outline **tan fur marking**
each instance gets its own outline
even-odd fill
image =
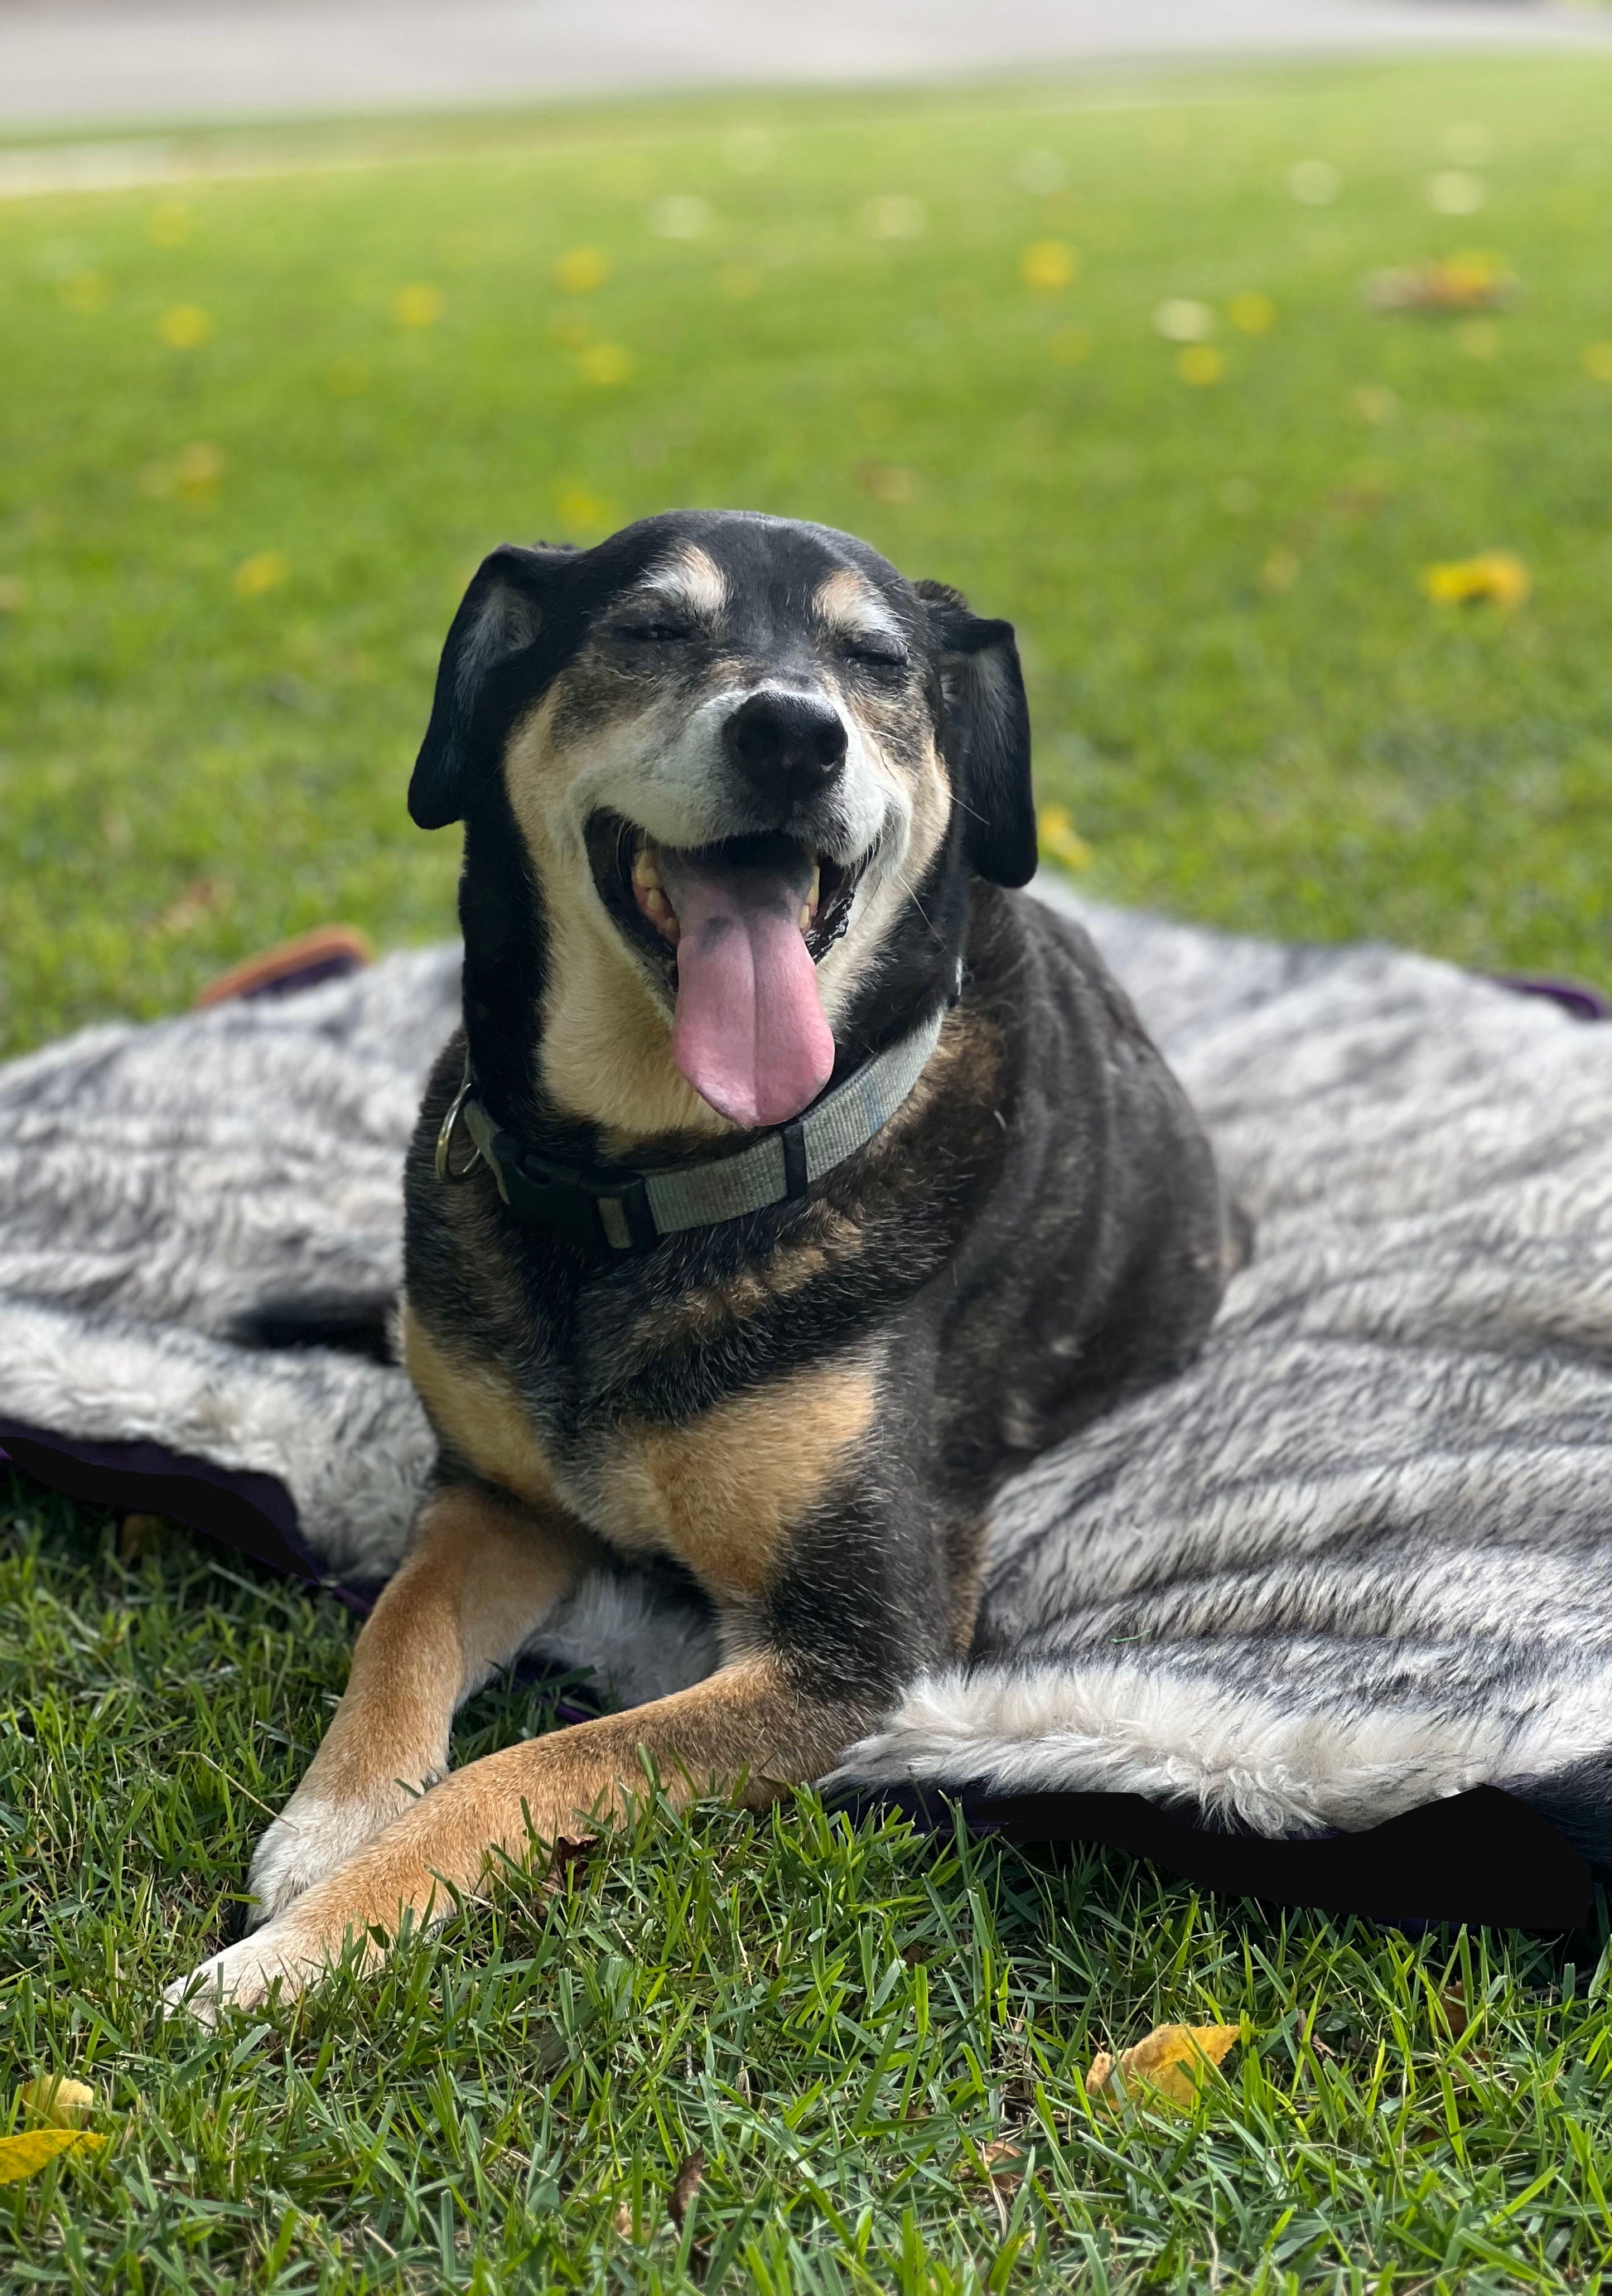
[[[903,633],[875,586],[853,570],[841,568],[826,577],[814,591],[812,603],[814,618],[831,631],[848,635],[873,627],[898,636]]]
[[[527,1857],[534,1834],[544,1844],[585,1832],[593,1815],[620,1812],[626,1796],[645,1791],[639,1750],[651,1755],[668,1799],[680,1805],[709,1790],[731,1792],[745,1780],[745,1800],[762,1803],[788,1785],[822,1775],[876,1717],[876,1709],[830,1708],[804,1699],[773,1658],[756,1654],[734,1660],[702,1684],[640,1708],[518,1743],[466,1767],[426,1795],[265,1930],[229,1950],[204,1972],[241,2004],[261,1998],[274,1977],[283,1978],[286,1994],[298,1992],[341,1953],[344,1939],[378,1930],[395,1935],[405,1912],[421,1923],[440,1922],[452,1909],[454,1893],[475,1891],[488,1873]],[[379,1957],[372,1935],[363,1949],[366,1964]]]
[[[697,1093],[672,1058],[669,1018],[612,927],[606,943],[587,919],[562,903],[550,909],[552,964],[540,1057],[544,1081],[561,1111],[601,1127],[606,1155],[626,1156],[643,1139],[679,1134],[703,1143],[732,1137],[736,1128]]]
[[[919,884],[944,840],[952,813],[952,790],[945,763],[932,741],[926,741],[915,767],[892,762],[868,726],[861,730],[876,758],[879,772],[888,784],[904,791],[911,811],[907,849],[899,866],[857,898],[851,929],[821,961],[817,969],[819,994],[831,1026],[849,1009],[863,980],[879,956],[904,901]]]
[[[793,1527],[831,1485],[843,1463],[871,1423],[877,1399],[873,1372],[863,1363],[822,1365],[718,1405],[682,1426],[623,1430],[619,1450],[601,1478],[601,1530],[625,1545],[653,1544],[668,1547],[715,1596],[753,1597],[770,1581]]]
[[[710,622],[718,619],[729,603],[726,578],[717,562],[701,545],[686,542],[656,563],[645,579],[642,594],[648,598],[661,597]]]
[[[403,1312],[404,1357],[406,1369],[442,1442],[487,1481],[513,1492],[532,1505],[549,1505],[554,1501],[554,1482],[544,1454],[514,1389],[487,1366],[457,1361],[430,1334],[405,1302]]]
[[[905,1135],[926,1116],[937,1095],[962,1070],[969,1071],[973,1097],[998,1088],[1002,1039],[988,1016],[965,1003],[953,1007],[945,1017],[936,1048],[908,1097],[872,1144],[871,1154],[881,1160],[895,1152]]]
[[[505,754],[505,779],[513,808],[542,884],[551,945],[540,1059],[544,1081],[562,1112],[604,1128],[606,1153],[624,1154],[643,1138],[680,1132],[700,1140],[732,1136],[734,1127],[696,1093],[671,1058],[671,1017],[598,898],[580,832],[567,835],[567,795],[576,774],[576,759],[554,745],[552,733],[565,688],[563,675],[512,737]]]
[[[948,1569],[951,1581],[952,1642],[954,1652],[961,1658],[971,1645],[983,1592],[983,1564],[987,1527],[985,1517],[980,1516],[956,1529],[948,1545]]]
[[[416,1547],[385,1590],[358,1638],[346,1693],[317,1752],[289,1802],[257,1845],[251,1869],[251,1890],[264,1915],[276,1917],[401,1814],[446,1768],[452,1718],[456,1706],[516,1652],[596,1551],[588,1538],[552,1511],[541,1514],[482,1489],[454,1486],[432,1495],[421,1510]]]
[[[744,1268],[724,1282],[696,1287],[642,1318],[634,1330],[639,1360],[690,1337],[714,1338],[812,1283],[830,1269],[855,1258],[863,1248],[863,1233],[855,1221],[829,1204],[819,1203],[808,1209],[800,1242],[779,1249],[769,1259]]]
[[[414,1782],[446,1766],[448,1730],[455,1706],[518,1652],[536,1621],[570,1586],[590,1542],[552,1513],[539,1517],[472,1488],[453,1486],[427,1499],[416,1546],[382,1593],[357,1639],[347,1692],[300,1788],[340,1800],[366,1796],[402,1777]]]

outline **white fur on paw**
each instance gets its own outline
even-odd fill
[[[251,1861],[248,1890],[255,1901],[254,1923],[269,1923],[316,1882],[325,1878],[409,1805],[409,1798],[400,1792],[382,1807],[361,1800],[338,1802],[318,1796],[296,1795],[262,1836]]]
[[[168,2009],[184,2009],[208,2027],[216,2024],[221,2005],[250,2008],[263,2001],[277,1979],[282,2001],[290,2001],[323,1972],[325,1962],[298,1948],[289,1925],[276,1924],[258,1932],[206,1960],[187,1976],[166,1987],[162,1998]]]

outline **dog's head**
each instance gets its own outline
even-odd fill
[[[432,829],[464,818],[483,843],[519,836],[546,939],[540,1058],[545,1084],[563,1109],[625,1133],[768,1124],[793,1117],[822,1088],[835,1063],[835,1029],[885,980],[953,965],[961,933],[967,873],[1019,886],[1035,865],[1027,716],[1011,627],[976,617],[953,590],[906,579],[862,541],[825,528],[748,513],[675,512],[632,525],[591,550],[499,548],[478,570],[450,629],[408,801],[415,822]]]

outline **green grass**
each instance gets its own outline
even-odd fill
[[[391,941],[445,929],[454,853],[409,828],[401,799],[446,619],[477,557],[499,537],[593,532],[671,502],[743,504],[856,527],[913,572],[951,576],[1022,628],[1047,795],[1072,805],[1100,890],[1250,928],[1328,938],[1379,932],[1473,962],[1601,967],[1609,868],[1612,384],[1586,370],[1586,347],[1612,341],[1612,66],[1580,61],[1182,83],[1154,104],[1127,81],[1035,94],[687,106],[462,129],[405,163],[0,208],[0,613],[4,1037],[21,1046],[100,1013],[167,1009],[226,958],[337,914]],[[1368,310],[1362,273],[1475,245],[1499,250],[1523,282],[1522,301],[1478,330]],[[1521,612],[1436,609],[1419,588],[1426,564],[1499,545],[1522,555],[1536,589]],[[1225,380],[1191,388],[1150,316],[1170,296],[1215,307]],[[1448,219],[1425,199],[1454,124],[1493,138],[1484,210]],[[1050,238],[1078,252],[1073,284],[1039,294],[1021,282],[1024,249]],[[1286,187],[1294,163],[1319,157],[1343,176],[1334,204],[1305,207]],[[657,238],[649,217],[661,200],[707,202],[703,237]],[[870,237],[863,210],[891,199],[921,203],[918,237]],[[588,248],[610,266],[592,292],[563,293],[555,263]],[[1272,332],[1240,334],[1225,308],[1249,290],[1275,299]],[[160,339],[163,314],[195,307],[212,332],[188,350]],[[1050,194],[1019,184],[1026,152],[1052,153],[1067,182]],[[400,325],[395,299],[413,286],[441,296],[435,324]],[[243,598],[233,578],[267,553],[285,579]],[[356,132],[335,156],[385,153]]]
[[[1192,2290],[1222,2287],[1565,2291],[1591,2283],[1612,2241],[1603,2188],[1612,2012],[1603,1937],[1566,1946],[1464,1935],[1412,1942],[1368,1925],[1215,1902],[1119,1855],[1026,1854],[826,1817],[810,1797],[762,1819],[718,1808],[649,1818],[544,1900],[535,1892],[479,1912],[360,1987],[343,1981],[288,2019],[233,2015],[217,2036],[152,2016],[157,1988],[214,1931],[264,1817],[295,1781],[343,1680],[348,1634],[334,1606],[215,1564],[184,1540],[127,1570],[110,1529],[20,1493],[0,1577],[0,1654],[15,1722],[0,1748],[7,1864],[0,1905],[6,2054],[15,2073],[66,2070],[100,2085],[114,2143],[102,2156],[0,2191],[0,2285],[102,2290],[680,2289],[940,2292],[1054,2288]],[[1086,2065],[1162,2021],[1244,2021],[1247,2043],[1196,2113],[1115,2121],[1085,2103]],[[530,1698],[507,1690],[479,1699],[459,1734],[466,1757],[545,1721]],[[1006,2138],[1031,2173],[997,2205],[972,2164]],[[681,2239],[667,2216],[675,2169],[698,2146],[707,2178]]]
[[[1,1038],[18,1047],[102,1014],[168,1010],[233,955],[335,914],[390,942],[447,931],[455,853],[407,826],[401,798],[443,630],[470,567],[497,538],[593,532],[669,502],[739,503],[845,523],[1019,623],[1034,694],[1043,795],[1073,809],[1095,890],[1258,931],[1396,937],[1477,964],[1541,964],[1605,978],[1612,744],[1612,390],[1584,353],[1612,340],[1612,70],[1587,61],[1092,83],[988,94],[707,102],[278,139],[364,165],[151,193],[0,204]],[[299,1773],[346,1669],[346,1618],[174,1537],[135,1570],[102,1520],[15,1483],[0,1504],[0,2082],[59,2069],[102,2085],[109,2150],[0,2194],[0,2285],[110,2289],[760,2288],[1581,2289],[1609,2257],[1607,1939],[1424,1939],[1211,1900],[1117,1856],[1036,1857],[826,1821],[807,1798],[777,1817],[651,1818],[544,1901],[479,1912],[370,1985],[209,2037],[153,2016],[158,1986],[215,1941],[257,1831]],[[1244,2019],[1248,2042],[1196,2119],[1108,2125],[1083,2103],[1084,2065],[1163,2019]],[[1358,293],[1364,272],[1476,246],[1502,255],[1525,292],[1480,326],[1376,316]],[[1494,546],[1519,554],[1534,589],[1518,611],[1438,609],[1420,591],[1426,565]],[[1150,319],[1166,296],[1215,306],[1224,378],[1193,388]],[[1475,124],[1492,139],[1481,213],[1441,217],[1425,190]],[[544,1721],[527,1696],[500,1692],[465,1718],[463,1754]],[[1034,2152],[1034,2175],[994,2200],[966,2161],[1006,2131]],[[667,2229],[667,2188],[694,2146],[708,2168],[684,2234]],[[1070,284],[1027,288],[1023,250],[1049,239],[1079,251]],[[700,237],[658,237],[647,217],[661,200],[704,201]],[[1322,158],[1343,178],[1332,205],[1295,201],[1289,170]],[[1250,290],[1275,299],[1272,331],[1239,332],[1227,307]],[[916,236],[871,235],[867,209],[920,201]],[[565,292],[554,266],[582,248],[605,258],[599,285]],[[1063,187],[1024,189],[1025,153],[1053,153]],[[164,314],[202,310],[204,341],[164,342]]]

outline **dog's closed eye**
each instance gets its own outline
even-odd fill
[[[909,663],[905,651],[882,632],[871,632],[864,634],[852,634],[842,641],[841,651],[844,659],[858,667],[893,671],[905,670]]]
[[[620,623],[615,626],[610,634],[616,639],[628,644],[667,644],[690,641],[696,634],[690,625],[666,619],[651,619]]]

